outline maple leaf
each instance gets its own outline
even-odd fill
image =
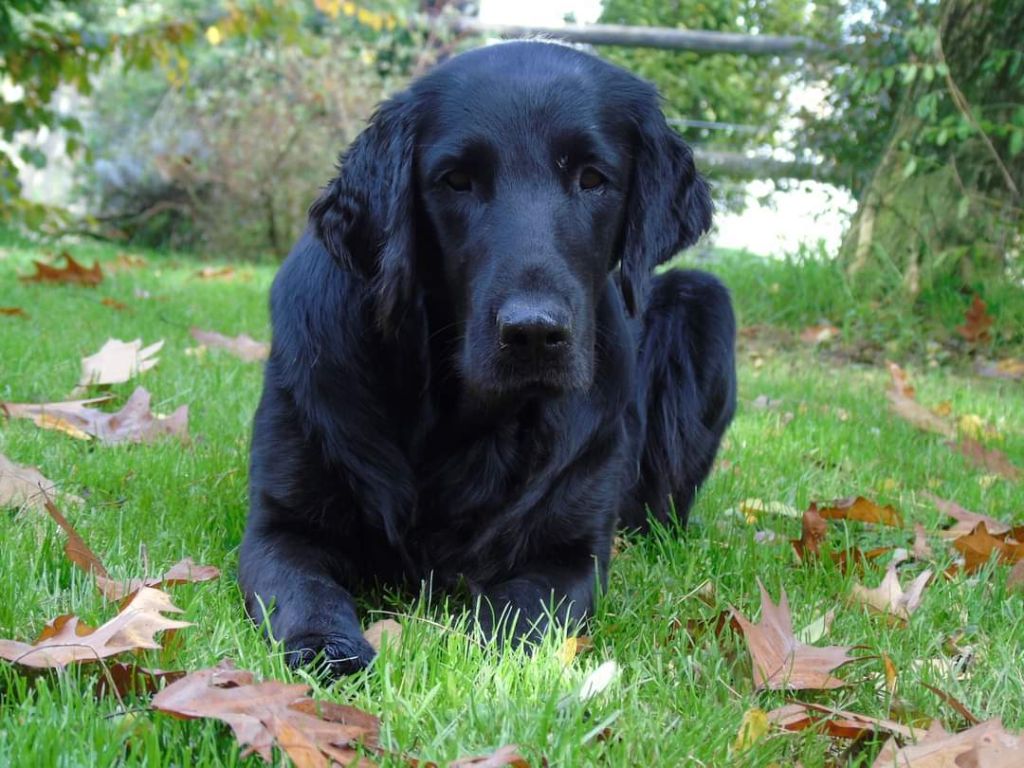
[[[998,553],[1000,563],[1011,564],[1024,560],[1024,543],[1020,543],[1012,539],[1001,539],[990,534],[985,523],[981,521],[970,534],[958,538],[953,541],[954,547],[963,554],[965,561],[964,569],[968,574],[977,571],[987,563],[993,553]]]
[[[965,321],[963,325],[956,328],[960,336],[970,343],[976,343],[989,341],[991,336],[989,331],[995,320],[987,313],[987,305],[979,296],[975,295],[970,306],[965,313]]]
[[[15,508],[25,510],[44,511],[47,494],[60,496],[65,499],[79,504],[84,503],[81,498],[70,494],[64,494],[57,491],[54,482],[48,479],[35,467],[15,463],[0,452],[0,508]]]
[[[891,615],[906,621],[920,604],[925,588],[931,579],[933,572],[929,569],[924,571],[914,580],[905,592],[901,585],[896,572],[897,563],[893,562],[889,565],[879,586],[869,589],[857,583],[853,584],[851,597],[855,601],[863,604],[881,613]]]
[[[75,260],[68,252],[64,251],[56,258],[65,260],[65,267],[56,267],[37,260],[32,261],[36,271],[32,275],[22,276],[18,279],[24,282],[38,282],[75,284],[79,285],[92,286],[98,285],[103,279],[103,274],[99,264],[96,260],[91,268],[87,268]]]
[[[908,768],[1019,768],[1024,758],[1024,737],[1006,731],[998,718],[978,724],[958,734],[948,734],[936,720],[921,740],[916,744],[900,747],[891,739],[886,743],[873,764],[873,768],[891,768],[897,766]]]
[[[947,447],[960,453],[976,466],[987,471],[998,474],[1012,481],[1020,479],[1022,475],[1022,471],[1010,462],[1005,453],[996,449],[986,449],[980,442],[968,437],[964,437],[958,442],[946,442]]]
[[[160,359],[154,356],[163,346],[163,340],[143,348],[141,338],[128,342],[111,338],[101,348],[97,353],[81,359],[82,371],[78,387],[82,388],[90,386],[123,383],[155,366]]]
[[[849,655],[850,647],[840,646],[817,647],[800,643],[794,635],[791,615],[785,590],[781,592],[779,604],[775,605],[759,579],[762,611],[760,624],[755,625],[734,608],[730,607],[733,617],[740,625],[753,660],[753,679],[757,689],[829,689],[844,686],[845,682],[832,674],[833,670],[857,659]]]
[[[916,401],[913,388],[909,383],[906,375],[900,367],[894,363],[888,362],[892,385],[886,394],[890,404],[890,410],[896,415],[922,430],[940,434],[950,438],[954,437],[956,433],[955,426],[937,415]]]
[[[112,619],[96,629],[87,626],[75,616],[64,615],[53,620],[33,645],[12,640],[0,640],[0,658],[27,667],[43,669],[64,667],[70,664],[92,662],[130,651],[162,648],[153,636],[158,632],[191,626],[190,623],[166,618],[162,613],[181,613],[171,602],[169,595],[156,589],[144,588]]]
[[[377,718],[355,709],[312,700],[307,695],[310,686],[270,681],[256,683],[251,673],[236,669],[227,661],[217,667],[193,672],[162,690],[152,700],[153,709],[184,719],[209,718],[221,720],[230,726],[243,750],[243,757],[255,752],[268,763],[272,762],[272,747],[276,745],[299,766],[327,766],[331,760],[347,765],[354,765],[359,756],[353,745],[360,742],[370,747],[376,746],[379,728]],[[366,761],[360,760],[358,765],[371,765]]]
[[[930,499],[941,512],[957,520],[956,524],[938,533],[945,538],[956,538],[972,533],[979,523],[984,523],[989,533],[996,535],[1008,533],[1012,527],[991,517],[968,510],[953,501],[941,498],[929,492],[923,494]]]
[[[119,412],[112,413],[86,407],[91,404],[106,401],[109,397],[41,404],[0,403],[0,410],[10,418],[28,418],[41,428],[58,430],[79,439],[95,438],[104,444],[133,443],[148,443],[165,436],[174,436],[186,441],[188,434],[188,405],[183,405],[167,416],[151,413],[151,394],[141,386],[136,388]]]
[[[851,520],[868,523],[878,523],[902,528],[903,522],[900,513],[890,505],[882,506],[861,496],[836,500],[820,507],[815,501],[811,506],[824,520],[839,519]]]
[[[28,319],[29,315],[25,310],[20,307],[10,306],[2,306],[0,309],[0,316],[17,317],[24,319]]]
[[[235,337],[229,337],[214,331],[207,331],[192,327],[190,331],[191,336],[201,344],[211,348],[219,348],[224,349],[245,362],[255,362],[264,360],[269,356],[270,346],[267,342],[260,342],[245,334],[241,334]]]

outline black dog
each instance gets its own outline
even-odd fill
[[[350,590],[372,583],[450,585],[462,576],[482,601],[478,619],[485,633],[533,637],[550,615],[563,622],[580,622],[591,610],[596,586],[604,587],[615,526],[645,528],[648,512],[660,520],[684,519],[735,409],[734,319],[727,291],[711,275],[676,270],[652,279],[653,268],[698,239],[710,226],[713,205],[687,145],[666,125],[654,88],[620,69],[569,47],[543,42],[513,42],[475,50],[452,59],[383,105],[344,156],[340,171],[311,209],[310,226],[279,272],[272,291],[273,342],[252,439],[249,522],[241,553],[240,579],[252,617],[265,618],[296,664],[322,654],[342,672],[360,669],[374,656],[361,633]]]

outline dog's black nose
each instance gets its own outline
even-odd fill
[[[553,354],[560,354],[567,348],[570,337],[568,313],[551,300],[537,300],[511,299],[503,304],[497,315],[498,334],[500,343],[518,357],[526,359],[536,359]]]

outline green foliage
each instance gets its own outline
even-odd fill
[[[717,130],[678,126],[688,138],[730,147],[741,147],[773,141],[786,112],[787,98],[793,83],[794,62],[785,59],[630,48],[602,48],[603,55],[656,84],[665,98],[665,109],[670,118],[726,123],[744,126],[739,131]],[[808,30],[807,20],[812,4],[809,0],[679,0],[670,3],[663,0],[606,0],[600,21],[604,23],[670,27],[727,32],[774,34],[805,34]]]

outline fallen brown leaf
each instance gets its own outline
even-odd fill
[[[220,572],[218,568],[208,565],[198,565],[189,557],[185,557],[169,569],[161,576],[123,581],[111,578],[105,573],[96,577],[97,588],[108,600],[115,601],[121,600],[145,587],[166,587],[186,583],[201,583],[219,578]]]
[[[490,755],[471,757],[463,757],[449,763],[449,768],[504,768],[508,765],[512,768],[530,768],[529,762],[518,753],[518,745],[510,744],[500,748]]]
[[[965,313],[965,321],[963,325],[956,328],[960,336],[970,343],[985,342],[991,340],[990,329],[995,320],[987,313],[987,305],[979,296],[975,295],[970,306]]]
[[[0,403],[0,410],[11,418],[28,418],[41,428],[58,430],[80,439],[89,439],[93,437],[106,444],[130,443],[148,443],[165,436],[172,436],[185,440],[188,436],[188,405],[183,405],[167,416],[151,413],[151,394],[141,386],[137,387],[120,411],[111,413],[87,407],[91,404],[107,400],[109,397],[41,404]]]
[[[95,692],[96,696],[101,698],[110,694],[120,697],[131,695],[152,695],[161,689],[162,685],[174,682],[185,676],[186,672],[179,670],[172,671],[142,667],[134,663],[117,662],[106,665],[104,673],[97,682]]]
[[[824,520],[840,519],[902,527],[903,523],[900,513],[890,505],[882,506],[862,496],[853,498],[839,499],[820,506],[813,501],[811,506]]]
[[[145,267],[148,263],[146,259],[137,255],[124,252],[119,252],[112,261],[105,263],[109,270],[114,272],[132,270]]]
[[[161,648],[153,636],[158,632],[186,627],[192,624],[166,618],[162,613],[181,613],[171,602],[168,594],[155,589],[144,588],[112,619],[95,629],[85,626],[74,616],[63,616],[56,618],[33,645],[11,640],[0,640],[0,658],[26,667],[37,668],[62,668],[70,664],[96,661],[130,651]]]
[[[809,326],[800,333],[800,339],[805,343],[814,344],[818,344],[832,340],[840,335],[840,330],[835,326],[828,324],[821,324]]]
[[[982,721],[970,711],[965,705],[950,694],[936,687],[922,681],[922,685],[952,707],[967,721],[969,725],[976,725]]]
[[[393,619],[388,618],[380,620],[371,624],[364,632],[364,638],[370,645],[373,649],[379,653],[384,642],[388,642],[395,648],[400,641],[402,633],[402,628],[400,624]]]
[[[141,338],[128,342],[111,338],[107,341],[96,354],[81,359],[82,371],[78,386],[82,388],[90,386],[123,383],[155,366],[160,360],[155,356],[163,346],[163,340],[143,348]]]
[[[1024,560],[1019,560],[1014,566],[1007,579],[1007,587],[1014,590],[1024,590]]]
[[[312,700],[307,695],[309,686],[271,681],[256,683],[251,673],[236,669],[227,661],[217,667],[193,672],[162,690],[152,700],[153,709],[184,719],[211,718],[220,720],[230,726],[243,750],[242,757],[256,753],[268,763],[272,762],[272,747],[276,745],[299,766],[328,766],[332,760],[345,765],[371,766],[370,762],[360,758],[355,746],[358,741],[371,748],[376,746],[379,729],[378,719],[357,710]]]
[[[195,273],[196,278],[207,280],[210,279],[229,279],[233,277],[235,273],[235,268],[231,266],[208,266],[202,268]]]
[[[820,548],[827,536],[827,521],[816,510],[813,506],[804,512],[802,520],[802,538],[790,540],[800,562],[815,558],[820,555]]]
[[[1024,360],[1020,360],[1015,358],[1009,358],[993,363],[979,363],[976,369],[978,374],[983,377],[994,378],[1000,378],[1014,380],[1020,380],[1024,379]]]
[[[898,747],[893,740],[888,741],[873,763],[873,768],[973,768],[1020,768],[1024,759],[1024,737],[1007,732],[998,718],[978,724],[958,734],[949,734],[936,721],[923,738],[916,744]]]
[[[75,260],[68,252],[64,250],[55,261],[62,259],[66,262],[64,267],[58,267],[36,260],[32,261],[36,270],[34,274],[20,277],[22,282],[59,283],[93,286],[97,285],[103,280],[103,274],[99,264],[96,260],[91,268],[87,268]]]
[[[810,727],[815,727],[833,738],[854,739],[859,738],[867,733],[881,731],[899,735],[905,738],[913,738],[914,732],[910,728],[892,720],[872,717],[816,704],[799,702],[791,702],[768,713],[768,719],[771,724],[788,731],[800,731]]]
[[[957,520],[957,524],[938,532],[944,538],[956,538],[972,533],[979,523],[984,523],[989,533],[996,535],[1006,534],[1011,530],[1010,526],[991,517],[968,510],[953,501],[940,498],[929,492],[923,494],[929,498],[942,513]]]
[[[912,550],[913,557],[918,560],[930,560],[933,556],[933,551],[927,540],[927,535],[922,523],[914,523],[914,540]]]
[[[28,319],[29,317],[28,313],[23,309],[19,307],[8,306],[0,307],[0,316],[17,317]]]
[[[208,347],[224,349],[245,362],[255,362],[264,360],[269,356],[270,346],[267,342],[260,342],[245,334],[241,334],[235,337],[229,337],[214,331],[206,331],[193,327],[190,331],[191,336],[200,343]]]
[[[965,436],[958,442],[949,441],[945,445],[961,454],[977,467],[989,472],[998,474],[1012,481],[1020,480],[1022,474],[1021,469],[1012,464],[1004,452],[994,449],[988,449],[976,440]]]
[[[953,541],[953,545],[965,558],[964,570],[968,573],[976,572],[989,561],[993,553],[998,553],[1000,562],[1006,564],[1013,564],[1024,560],[1024,544],[1011,539],[1001,539],[989,534],[985,522],[980,522],[971,534],[957,538]]]
[[[890,411],[919,429],[943,435],[949,438],[955,437],[956,431],[955,426],[937,415],[916,401],[913,388],[910,384],[905,373],[896,363],[888,362],[891,379],[891,387],[887,390],[886,395],[890,404]]]
[[[117,300],[110,297],[105,297],[99,302],[104,306],[119,311],[125,311],[128,309],[128,305],[123,302]]]
[[[71,563],[87,573],[94,573],[98,579],[107,576],[107,571],[97,555],[91,550],[76,530],[68,521],[52,501],[47,496],[44,500],[45,509],[50,516],[64,532],[67,538],[64,548],[65,555]]]
[[[863,604],[881,613],[891,615],[906,621],[919,606],[925,589],[932,576],[930,569],[924,571],[914,580],[906,591],[902,588],[897,575],[895,562],[889,565],[879,586],[869,589],[857,583],[853,583],[851,596],[854,601]]]
[[[833,670],[857,659],[849,655],[850,647],[838,646],[817,647],[801,644],[794,635],[792,621],[785,590],[781,593],[779,605],[774,604],[763,585],[758,581],[761,597],[761,622],[756,625],[747,620],[737,609],[731,608],[733,616],[740,625],[752,657],[754,684],[759,689],[829,689],[844,686],[845,682],[832,674]]]
[[[41,511],[45,509],[47,495],[58,496],[76,503],[83,503],[82,499],[71,494],[64,494],[57,491],[54,482],[43,476],[37,468],[15,463],[0,452],[0,508],[12,508]]]

